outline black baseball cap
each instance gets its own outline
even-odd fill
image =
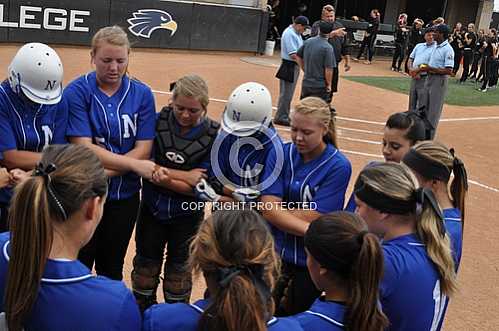
[[[333,28],[333,26],[331,23],[321,20],[319,23],[319,29],[320,33],[324,34],[328,34],[332,32]]]
[[[305,16],[299,16],[295,18],[294,22],[295,24],[299,24],[305,26],[309,25],[309,19]]]

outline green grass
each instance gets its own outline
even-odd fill
[[[457,84],[455,78],[449,78],[448,92],[445,101],[448,105],[477,107],[484,106],[499,106],[499,89],[490,89],[485,93],[476,90],[474,81],[463,84]],[[352,81],[365,84],[400,93],[408,94],[410,87],[410,78],[406,77],[377,77],[355,76],[342,76],[345,78]],[[482,85],[476,85],[479,87]]]

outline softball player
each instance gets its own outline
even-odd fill
[[[390,162],[371,166],[363,170],[356,181],[354,189],[357,206],[357,213],[367,222],[370,231],[383,238],[384,262],[384,273],[380,293],[382,307],[390,322],[389,330],[436,330],[444,317],[446,298],[452,295],[457,289],[455,266],[451,250],[450,240],[445,228],[442,212],[431,190],[418,187],[417,179],[407,166]]]
[[[67,136],[71,142],[88,146],[97,154],[110,176],[109,191],[109,198],[104,209],[104,216],[93,238],[80,254],[81,260],[91,269],[95,261],[97,274],[118,280],[122,280],[122,271],[125,254],[133,229],[139,206],[139,191],[141,187],[140,177],[151,179],[155,164],[149,160],[154,137],[155,113],[154,99],[150,87],[126,75],[130,46],[126,33],[118,26],[101,28],[94,36],[92,42],[92,63],[96,66],[96,71],[83,75],[72,82],[65,91],[66,103],[70,111]]]
[[[377,331],[383,331],[388,325],[388,320],[381,310],[378,293],[383,271],[383,256],[381,246],[375,235],[368,233],[366,223],[359,217],[354,214],[345,212],[334,212],[323,216],[311,223],[305,235],[304,240],[307,253],[307,266],[312,279],[317,288],[326,294],[315,301],[308,311],[290,318],[296,319],[305,331],[338,331],[343,330],[362,331],[366,330]]]
[[[267,204],[275,203],[275,208],[266,209],[263,213],[266,220],[271,224],[276,242],[276,248],[283,260],[283,268],[282,275],[274,295],[279,316],[292,315],[306,310],[320,294],[314,285],[306,268],[306,258],[303,242],[303,237],[310,223],[321,215],[343,209],[345,194],[351,174],[351,163],[337,148],[335,126],[328,104],[321,99],[314,97],[303,98],[296,106],[291,118],[291,137],[293,142],[284,145],[284,164],[280,173],[273,184],[263,192],[261,201]],[[266,173],[270,173],[276,161],[275,155],[271,155],[267,161]],[[310,207],[301,206],[296,203],[309,203]]]
[[[191,245],[191,259],[194,270],[198,273],[202,272],[207,284],[209,292],[212,296],[206,300],[200,300],[193,304],[162,304],[153,306],[144,313],[143,331],[176,330],[214,330],[244,330],[261,331],[270,330],[274,331],[283,330],[287,331],[302,330],[297,321],[278,319],[272,316],[274,308],[271,296],[271,290],[275,282],[275,277],[279,269],[279,259],[275,252],[272,235],[261,216],[254,211],[243,210],[239,211],[218,211],[202,223],[198,232]]]
[[[416,143],[425,139],[425,129],[424,124],[416,114],[411,112],[402,112],[392,114],[388,119],[384,128],[382,144],[382,151],[385,161],[400,163],[403,157]],[[356,208],[354,193],[352,193],[345,209],[346,211],[354,212]],[[366,167],[377,163],[377,161],[371,161]]]
[[[189,208],[189,203],[195,201],[193,187],[203,178],[208,167],[211,147],[218,132],[219,124],[211,120],[206,116],[209,100],[207,83],[200,77],[195,75],[181,77],[175,84],[171,104],[163,108],[159,114],[156,126],[156,135],[153,150],[153,156],[157,164],[167,169],[166,177],[156,172],[153,176],[153,184],[145,181],[143,192],[143,202],[136,228],[136,255],[133,261],[132,282],[133,290],[142,311],[156,302],[156,291],[159,281],[165,248],[167,244],[166,264],[164,268],[163,289],[165,301],[169,303],[189,302],[192,284],[190,269],[185,266],[189,255],[188,245],[204,216],[203,210]]]
[[[140,331],[140,314],[132,294],[123,283],[92,275],[91,271],[77,260],[79,249],[89,241],[100,220],[107,192],[107,178],[99,160],[93,152],[84,146],[72,145],[54,145],[44,149],[41,160],[34,171],[18,188],[12,199],[10,210],[11,232],[1,233],[0,238],[0,311],[5,312],[9,330],[123,330]]]
[[[40,160],[40,153],[44,147],[52,143],[62,144],[66,142],[65,136],[68,117],[66,109],[58,104],[61,99],[62,90],[63,67],[59,57],[55,51],[47,45],[39,43],[30,43],[21,47],[14,57],[8,68],[8,79],[2,82],[0,86],[0,164],[10,170],[18,168],[15,172],[22,177],[22,172],[32,170]],[[5,188],[0,190],[0,231],[7,231],[7,211],[12,193],[11,189]]]
[[[276,150],[282,154],[282,142],[271,122],[272,114],[272,102],[270,93],[266,87],[258,83],[249,82],[241,85],[232,91],[224,112],[221,125],[222,129],[215,140],[211,154],[211,164],[208,181],[202,180],[196,187],[196,194],[199,199],[209,201],[231,202],[236,201],[253,201],[258,199],[262,185],[270,175],[262,171],[267,163],[268,155]]]

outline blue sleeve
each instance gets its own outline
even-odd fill
[[[119,331],[140,331],[142,322],[141,321],[141,317],[140,312],[135,299],[131,292],[127,288],[126,290],[127,294],[126,295],[124,303],[123,303],[120,315],[120,319],[119,324],[120,326]]]
[[[349,199],[349,200],[346,205],[344,210],[347,211],[354,213],[357,207],[355,200],[355,196],[353,192],[352,193]]]
[[[68,108],[65,104],[67,101],[63,98],[57,107],[57,113],[55,121],[54,135],[52,141],[53,144],[66,144],[67,140],[66,136],[68,123]]]
[[[288,55],[290,55],[290,56],[297,53],[298,49],[302,46],[302,44],[298,38],[302,38],[301,37],[293,35],[291,35]]]
[[[343,210],[344,205],[345,195],[351,175],[352,170],[350,162],[346,158],[342,158],[340,165],[331,171],[330,171],[329,175],[320,186],[313,199],[313,200],[317,205],[317,211],[323,214],[334,211]]]
[[[409,57],[414,60],[418,49],[419,44],[415,46],[411,53]]]
[[[271,195],[282,198],[284,197],[285,187],[285,173],[284,169],[285,169],[289,161],[284,157],[282,168],[277,171],[278,175],[269,187],[265,188],[262,192],[262,195]],[[277,152],[273,147],[269,152],[266,162],[266,166],[263,171],[264,171],[263,176],[264,179],[269,178],[277,165]],[[287,157],[287,152],[283,154]]]
[[[17,149],[17,143],[15,137],[15,135],[8,117],[5,111],[5,105],[1,105],[0,114],[0,152]]]
[[[139,113],[137,128],[137,140],[149,140],[154,139],[155,135],[155,127],[156,117],[154,97],[150,88],[147,88],[147,91],[144,96]]]
[[[454,65],[454,51],[451,47],[447,47],[447,51],[445,55],[444,65],[446,68],[453,67]]]
[[[67,107],[68,116],[69,116],[68,120],[67,137],[93,137],[93,134],[89,115],[91,110],[87,95],[88,93],[85,88],[74,83],[71,83],[64,91],[63,97],[66,101],[63,106]]]

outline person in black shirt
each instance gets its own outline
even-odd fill
[[[401,64],[405,57],[405,51],[406,51],[409,32],[407,25],[407,14],[403,13],[399,15],[399,16],[395,31],[395,44],[396,48],[393,57],[391,70],[397,72],[401,71]]]
[[[464,46],[463,39],[464,34],[463,31],[462,23],[458,22],[455,26],[452,34],[449,41],[454,51],[455,56],[454,57],[454,66],[452,74],[453,78],[459,70],[461,59],[462,59]]]
[[[366,34],[362,42],[358,56],[354,60],[358,62],[367,47],[367,60],[363,63],[367,64],[371,64],[374,53],[374,48],[378,30],[379,30],[380,20],[380,12],[376,9],[372,9],[370,15],[370,17],[366,20],[369,24]]]
[[[460,83],[464,83],[467,79],[469,74],[470,66],[473,60],[473,53],[477,38],[475,32],[475,25],[471,22],[468,26],[468,31],[464,34],[463,45],[464,45],[463,52],[464,61],[463,64],[463,71],[461,76]]]
[[[333,47],[337,65],[333,70],[333,76],[330,99],[332,100],[334,93],[338,91],[339,71],[339,65],[342,60],[344,60],[344,66],[345,72],[350,71],[350,56],[349,49],[347,42],[345,27],[341,23],[336,21],[335,8],[331,5],[324,6],[322,11],[321,20],[326,21],[333,24],[333,29],[328,40]],[[314,22],[312,26],[311,37],[318,36],[320,19],[319,21]]]
[[[409,74],[408,62],[411,54],[414,48],[417,44],[425,42],[424,35],[423,27],[424,25],[424,21],[418,18],[414,20],[413,25],[409,33],[408,44],[408,50],[405,62],[405,72]]]
[[[476,38],[473,53],[473,63],[471,69],[470,75],[470,79],[478,79],[483,73],[478,74],[480,60],[482,59],[482,55],[483,51],[482,46],[485,40],[485,33],[484,29],[480,29]]]
[[[481,92],[487,92],[487,87],[494,87],[497,83],[498,58],[499,48],[497,37],[497,33],[495,29],[491,29],[487,38],[484,44],[485,48],[483,54],[483,61],[485,61],[485,69],[484,74],[485,74],[482,86],[480,89]]]

